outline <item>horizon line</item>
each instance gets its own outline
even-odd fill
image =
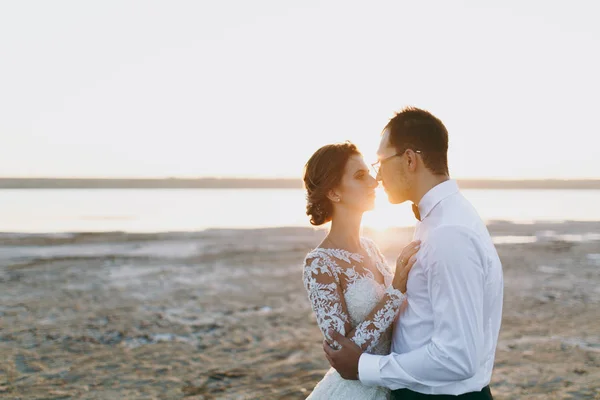
[[[0,189],[303,189],[302,179],[298,178],[180,178],[175,177],[163,178],[16,178],[6,178],[0,177]],[[600,189],[600,179],[479,179],[455,179],[462,189]]]
[[[281,177],[259,176],[255,177],[233,176],[198,176],[194,177],[182,176],[117,176],[30,176],[26,177],[20,176],[0,176],[0,180],[88,180],[92,181],[99,180],[225,180],[248,181],[280,180],[284,181],[293,180],[302,180],[302,177],[286,176]],[[566,177],[562,178],[556,177],[521,178],[511,177],[450,177],[450,179],[461,181],[600,181],[600,177],[593,178],[585,177]]]

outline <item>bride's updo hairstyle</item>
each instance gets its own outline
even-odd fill
[[[348,141],[343,143],[326,145],[318,149],[311,157],[305,165],[304,175],[303,179],[306,192],[307,205],[306,206],[306,213],[310,218],[310,223],[316,227],[330,221],[332,216],[333,208],[332,202],[328,199],[327,195],[330,190],[336,188],[341,182],[347,162],[352,155],[361,155],[355,145]]]

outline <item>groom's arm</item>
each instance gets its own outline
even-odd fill
[[[428,288],[433,309],[434,331],[431,339],[427,344],[408,353],[380,356],[363,353],[359,360],[359,377],[362,383],[369,385],[384,386],[392,389],[407,388],[417,384],[435,387],[470,378],[476,373],[484,341],[483,330],[484,257],[472,235],[465,230],[455,227],[442,227],[433,232],[428,241],[430,246],[425,266],[428,279]]]

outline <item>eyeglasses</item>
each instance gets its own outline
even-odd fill
[[[403,155],[406,151],[406,150],[402,153],[394,153],[396,154],[390,156],[371,164],[371,166],[374,171],[376,176],[378,175],[380,170],[386,162],[393,158],[398,156],[399,157]],[[418,154],[422,154],[423,153],[419,150],[413,150],[414,152]]]

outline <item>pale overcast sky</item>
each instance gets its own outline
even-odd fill
[[[393,112],[408,104],[426,108],[446,122],[450,135],[450,170],[456,178],[600,178],[600,131],[598,123],[600,104],[600,30],[598,1],[562,1],[264,1],[28,1],[17,0],[0,2],[0,176],[153,177],[181,176],[299,177],[306,159],[322,144],[350,139],[359,145],[369,162],[373,159],[381,130]]]

